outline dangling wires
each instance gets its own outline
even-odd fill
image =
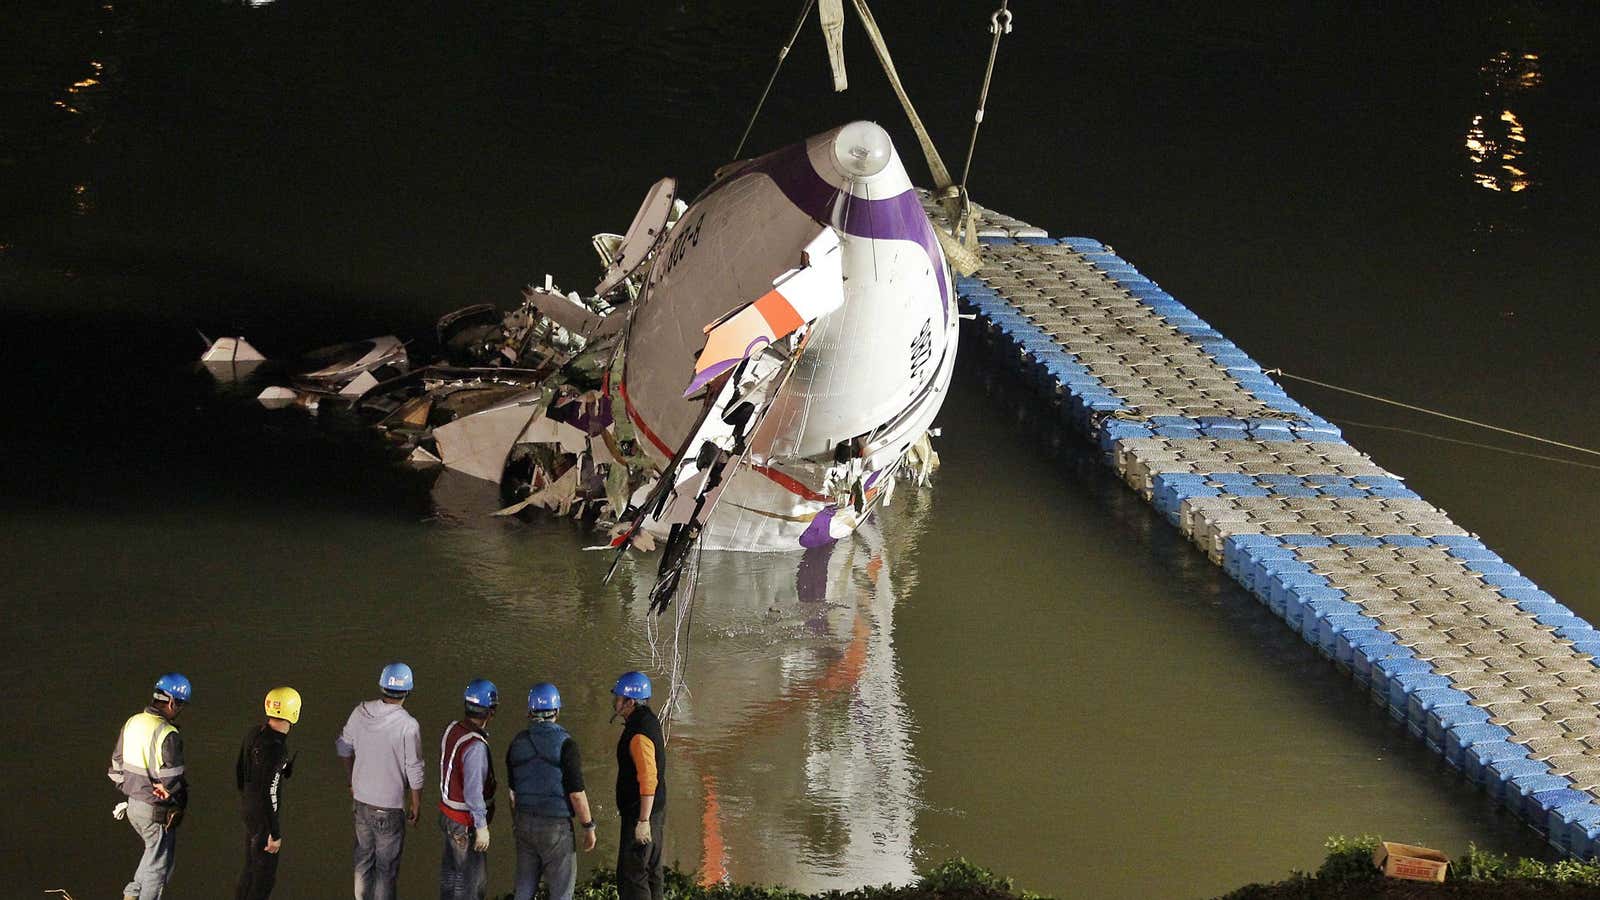
[[[775,66],[735,151],[732,157],[736,160],[741,157],[742,150],[761,111],[779,72],[816,0],[807,0],[796,22],[788,40],[781,49]]]
[[[1003,35],[1011,32],[1013,16],[1007,8],[1009,0],[1002,0],[1001,7],[991,15],[989,31],[992,35],[991,46],[977,108],[960,186],[960,193],[962,200],[962,217],[964,221],[969,203],[967,193],[967,183],[979,129],[984,119],[985,109],[1000,40]]]
[[[671,658],[664,663],[660,640],[659,614],[648,614],[645,623],[653,670],[666,669],[668,682],[667,696],[660,713],[664,739],[670,740],[670,731],[678,702],[690,696],[691,692],[684,677],[689,663],[690,645],[687,638],[692,631],[693,612],[698,589],[703,544],[697,543],[690,551],[691,557],[685,565],[684,573],[674,596],[676,600],[675,620],[671,638]]]

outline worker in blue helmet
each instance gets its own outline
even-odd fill
[[[506,763],[514,805],[517,862],[514,900],[532,900],[542,877],[549,891],[549,900],[571,900],[575,886],[577,833],[574,829],[574,818],[582,832],[582,848],[586,853],[596,846],[595,827],[584,787],[578,744],[557,722],[562,702],[555,684],[544,681],[531,687],[527,700],[528,726],[513,738],[508,749]]]
[[[441,742],[439,824],[444,837],[440,874],[440,900],[483,900],[486,890],[487,868],[486,862],[497,784],[488,745],[487,728],[499,705],[499,691],[492,681],[480,678],[470,681],[463,692],[464,716],[446,727]]]
[[[398,661],[384,667],[377,682],[383,696],[359,704],[350,714],[335,745],[350,784],[355,835],[353,858],[355,898],[391,900],[395,895],[406,824],[415,825],[420,814],[420,794],[424,777],[419,724],[403,707],[414,686],[414,674],[407,664]]]
[[[666,800],[666,773],[665,742],[659,719],[649,705],[651,686],[649,678],[641,672],[631,671],[620,676],[613,687],[613,720],[620,716],[624,719],[624,727],[617,746],[618,774],[616,788],[616,805],[623,818],[617,868],[619,900],[663,900],[661,838],[663,834]]]
[[[151,702],[139,713],[126,720],[113,750],[108,775],[127,798],[112,811],[116,819],[125,817],[143,843],[144,851],[131,881],[123,888],[123,899],[160,898],[175,862],[175,832],[187,805],[188,791],[181,735],[175,722],[193,694],[189,679],[176,671],[160,676],[155,683]]]

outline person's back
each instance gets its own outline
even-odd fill
[[[353,757],[351,781],[352,796],[358,801],[378,808],[402,809],[408,787],[420,788],[423,777],[420,730],[417,720],[399,704],[380,699],[363,701],[351,713],[338,740],[340,756]]]
[[[414,683],[412,670],[402,662],[386,666],[378,680],[385,697],[361,703],[352,711],[335,745],[346,768],[352,798],[355,841],[353,856],[355,900],[391,900],[395,895],[406,824],[415,824],[420,812],[420,794],[424,775],[418,722],[402,707]]]
[[[572,900],[576,872],[574,816],[582,829],[582,850],[591,851],[595,844],[595,828],[584,787],[578,745],[556,721],[562,703],[555,685],[545,682],[533,686],[528,695],[528,726],[509,743],[506,766],[514,797],[515,831],[518,855],[514,900],[532,900],[542,878],[549,889],[549,900]]]

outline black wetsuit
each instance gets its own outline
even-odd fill
[[[257,725],[245,735],[236,764],[236,784],[241,793],[241,814],[246,830],[245,865],[236,889],[236,900],[264,900],[270,895],[275,883],[278,854],[265,852],[268,839],[281,839],[279,811],[281,786],[290,773],[286,736],[266,725]]]

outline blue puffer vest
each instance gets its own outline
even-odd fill
[[[510,785],[515,794],[517,810],[531,811],[534,815],[568,819],[572,813],[563,785],[560,761],[561,750],[569,734],[555,722],[534,721],[511,741],[507,756]]]

